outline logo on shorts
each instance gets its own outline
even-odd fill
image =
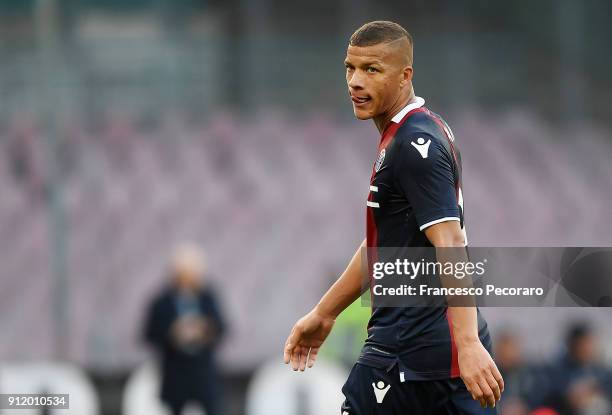
[[[375,172],[378,172],[381,168],[385,158],[386,150],[384,149],[383,148],[379,154],[379,155],[375,165]]]
[[[382,403],[386,395],[389,390],[391,385],[390,384],[385,387],[385,383],[383,381],[379,381],[376,383],[372,383],[373,388],[377,403]]]
[[[425,138],[419,137],[416,143],[411,141],[411,145],[416,148],[422,157],[424,159],[428,157],[428,150],[431,143],[431,139],[428,139],[426,143],[424,139]]]

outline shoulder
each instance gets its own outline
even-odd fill
[[[448,129],[446,122],[438,115],[423,106],[423,109],[411,115],[398,129],[395,135],[399,142],[409,141],[413,141],[421,137],[426,137],[431,139],[437,143],[445,145],[449,142],[445,129]]]
[[[413,114],[398,128],[395,134],[395,139],[400,152],[409,157],[418,157],[419,155],[425,158],[446,157],[452,155],[451,143],[454,138],[448,126],[443,119],[426,108]]]
[[[151,300],[149,304],[150,310],[155,313],[165,313],[171,307],[172,303],[171,297],[167,290],[165,290],[157,293]]]

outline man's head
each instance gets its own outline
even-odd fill
[[[203,254],[197,245],[189,243],[178,246],[171,259],[171,273],[174,285],[179,291],[188,292],[193,292],[198,290],[203,281],[204,274],[206,273],[206,261]]]
[[[411,35],[399,24],[387,21],[372,21],[357,29],[350,39],[345,60],[346,72],[346,78],[356,117],[363,120],[373,118],[388,118],[403,107],[412,94],[412,82],[413,43]]]
[[[523,361],[523,356],[521,340],[519,336],[515,332],[510,329],[504,329],[496,336],[495,349],[496,362],[501,371],[509,371],[522,365]]]
[[[594,330],[588,323],[582,322],[578,322],[573,324],[568,328],[566,336],[566,343],[568,351],[572,359],[581,365],[589,365],[595,362],[598,357],[598,348],[596,336]]]

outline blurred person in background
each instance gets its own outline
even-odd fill
[[[541,368],[531,363],[527,362],[523,350],[522,340],[519,334],[510,328],[505,328],[498,333],[495,339],[494,355],[499,369],[504,379],[505,385],[504,397],[501,403],[502,415],[507,412],[514,413],[522,406],[526,412],[529,408],[535,408],[543,404],[542,397],[544,392],[550,389],[549,380],[544,376]]]
[[[563,353],[553,364],[549,371],[549,377],[552,386],[547,400],[551,406],[555,407],[563,414],[575,415],[590,414],[610,414],[610,404],[608,396],[612,396],[612,372],[600,360],[598,341],[595,331],[588,323],[580,322],[573,324],[568,328],[566,336],[566,347]]]
[[[220,381],[215,362],[214,353],[224,331],[224,323],[214,294],[203,278],[206,273],[206,265],[202,252],[194,245],[185,245],[178,248],[171,261],[171,283],[153,300],[148,313],[145,328],[145,340],[159,352],[161,371],[161,399],[171,410],[174,415],[180,415],[187,403],[194,402],[200,404],[208,415],[221,415]]]
[[[577,379],[569,386],[566,399],[569,412],[574,415],[608,415],[612,414],[612,407],[609,399],[601,388],[600,384],[593,378],[586,377]]]

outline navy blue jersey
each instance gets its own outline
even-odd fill
[[[445,221],[458,221],[463,229],[463,199],[461,187],[461,160],[451,130],[442,118],[425,107],[423,98],[418,98],[397,114],[382,135],[378,149],[378,156],[374,164],[367,203],[367,234],[368,262],[372,264],[380,248],[399,247],[432,247],[424,232],[427,227]],[[445,307],[377,307],[373,305],[371,318],[368,325],[368,336],[359,363],[388,368],[398,364],[406,380],[427,380],[442,379],[460,376],[452,330]],[[486,348],[490,350],[490,339],[486,323],[478,311],[479,335]]]

